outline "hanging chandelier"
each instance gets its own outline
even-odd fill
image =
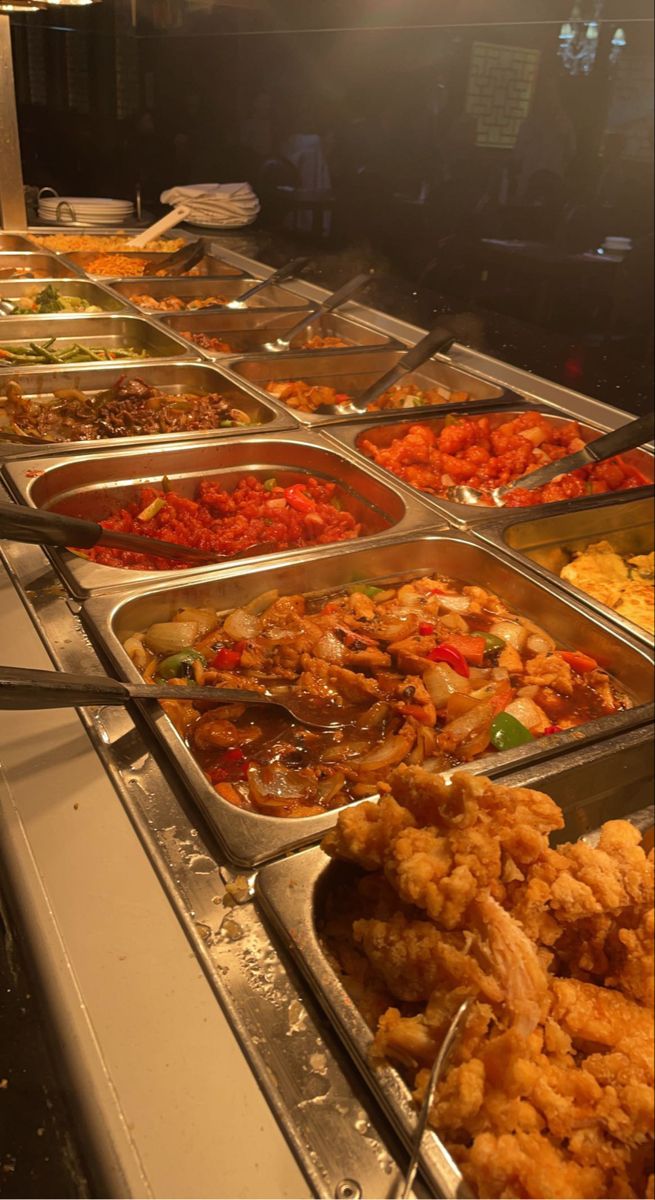
[[[595,0],[590,16],[584,17],[580,0],[575,0],[569,19],[561,25],[558,39],[559,43],[558,54],[566,70],[573,76],[589,75],[596,61],[598,51],[600,28],[600,21],[604,0]],[[614,32],[610,43],[609,61],[613,66],[618,60],[627,40],[623,28],[617,28]]]

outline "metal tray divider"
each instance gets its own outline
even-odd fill
[[[399,1178],[396,1164],[404,1161],[403,1149],[332,1031],[327,1030],[320,1010],[281,954],[252,902],[252,880],[244,903],[234,904],[225,887],[239,877],[230,865],[221,858],[200,814],[190,806],[184,791],[137,716],[125,709],[80,707],[77,713],[155,870],[189,942],[294,1153],[316,1196],[322,1198],[393,1197]],[[101,672],[105,666],[86,635],[75,604],[70,602],[39,547],[25,545],[11,563],[5,560],[13,582],[56,668],[88,674]],[[0,543],[0,559],[7,544]]]

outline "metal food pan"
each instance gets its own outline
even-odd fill
[[[374,1034],[343,985],[320,933],[328,894],[358,877],[358,869],[332,860],[317,847],[263,868],[256,877],[255,893],[258,904],[295,961],[388,1118],[407,1148],[412,1150],[418,1115],[410,1090],[399,1071],[390,1064],[373,1065],[370,1052]],[[586,829],[589,816],[597,822],[627,816],[642,804],[650,803],[653,790],[653,771],[648,734],[636,731],[620,741],[612,739],[601,746],[562,756],[551,764],[552,770],[546,779],[540,769],[531,769],[520,782],[509,776],[504,782],[544,790],[563,807],[567,824],[556,840],[576,840]],[[427,1129],[421,1147],[420,1170],[430,1189],[428,1195],[455,1198],[470,1197],[456,1164],[434,1131]],[[580,806],[579,796],[587,798]]]
[[[41,343],[50,339],[56,339],[55,349],[60,351],[79,342],[93,350],[107,349],[122,350],[129,348],[145,351],[145,358],[192,357],[188,343],[160,326],[135,315],[114,314],[102,315],[60,315],[56,317],[7,317],[1,324],[0,343],[27,345],[33,341]],[[3,368],[14,373],[19,369],[19,365],[1,362]],[[116,360],[121,362],[142,361],[138,358]],[[36,364],[26,364],[29,371]],[[64,365],[53,363],[54,367]]]
[[[24,371],[14,372],[9,378],[19,383],[24,395],[30,398],[49,395],[62,389],[75,389],[91,396],[110,387],[120,378],[137,378],[172,395],[188,392],[199,394],[220,393],[248,415],[253,423],[249,426],[152,435],[142,434],[126,437],[55,443],[45,442],[28,444],[1,440],[0,448],[3,458],[40,453],[65,452],[128,447],[133,445],[173,440],[177,443],[234,436],[237,432],[242,436],[264,431],[270,433],[281,429],[298,428],[292,417],[272,401],[261,400],[236,384],[211,363],[188,361],[163,361],[149,360],[137,363],[99,363],[65,369],[40,368],[30,372]],[[6,375],[0,383],[0,411],[2,407],[2,395],[9,380]]]
[[[50,284],[63,296],[79,298],[108,312],[118,312],[130,310],[130,305],[126,300],[102,285],[83,278],[72,278],[64,281],[57,279],[0,281],[0,317],[13,315],[4,311],[2,307],[3,301],[14,300],[22,301],[32,298]],[[73,314],[65,313],[22,314],[22,319],[36,319],[53,318],[65,315],[82,317],[101,314],[89,314],[81,312]]]
[[[55,248],[52,243],[56,237],[91,237],[101,243],[93,253],[123,253],[123,249],[107,250],[105,244],[111,239],[121,238],[125,244],[147,228],[147,223],[130,227],[123,225],[105,227],[77,222],[66,222],[33,226],[29,227],[29,235],[33,241],[49,253],[63,255],[71,252]],[[171,243],[171,254],[174,249],[173,243],[177,241],[187,242],[195,240],[188,232],[178,227],[162,234],[155,241],[164,240]]]
[[[126,638],[156,622],[169,620],[182,607],[216,607],[217,612],[244,605],[273,587],[283,594],[331,591],[359,581],[379,582],[414,577],[436,570],[466,582],[484,581],[485,586],[505,599],[516,612],[525,614],[545,628],[559,643],[587,651],[609,667],[636,702],[633,709],[596,720],[583,727],[536,741],[511,752],[489,755],[468,765],[470,770],[495,776],[557,756],[573,747],[594,743],[600,738],[636,727],[649,720],[653,670],[652,656],[617,630],[606,627],[601,619],[559,594],[553,594],[526,570],[516,566],[469,534],[444,530],[378,541],[376,545],[343,544],[330,553],[308,549],[293,561],[253,563],[250,567],[224,572],[220,577],[186,580],[139,591],[131,596],[96,597],[84,605],[84,620],[123,677],[137,681],[141,678],[122,647]],[[336,811],[309,818],[276,818],[237,809],[216,794],[168,718],[158,706],[145,705],[146,717],[184,778],[186,785],[229,857],[239,865],[252,866],[318,839],[336,820]]]
[[[15,252],[0,252],[0,280],[27,278],[38,279],[67,278],[79,278],[81,272],[71,263],[61,258],[44,252],[17,251]]]
[[[446,419],[445,415],[425,417],[418,413],[411,418],[387,418],[365,425],[353,422],[331,425],[325,434],[326,438],[364,457],[371,467],[387,478],[393,478],[455,524],[462,527],[494,519],[501,510],[494,507],[460,504],[420,491],[385,468],[374,463],[362,449],[362,442],[367,441],[380,448],[386,448],[397,438],[404,435],[412,424],[426,425],[436,433],[441,432]],[[525,401],[520,407],[497,411],[489,407],[485,413],[493,427],[529,409],[538,411],[556,426],[569,423],[573,419],[578,421],[581,437],[586,441],[591,441],[606,431],[605,427],[587,422],[556,409],[549,410],[545,405],[536,406]],[[648,450],[636,449],[624,453],[621,457],[639,470],[652,483],[654,472],[653,454]],[[534,517],[549,514],[551,505],[543,504],[531,507],[530,512]],[[647,492],[645,488],[629,489],[633,497],[641,497],[651,493],[651,486]],[[567,510],[576,509],[582,500],[566,501]],[[448,412],[472,411],[470,407],[452,406]],[[514,515],[526,510],[512,509]]]
[[[34,241],[19,234],[4,232],[0,231],[0,252],[24,251],[34,252],[37,248]]]
[[[600,539],[609,540],[620,554],[633,555],[650,553],[654,547],[655,504],[652,497],[633,498],[629,491],[580,502],[574,510],[568,503],[553,505],[548,515],[534,518],[532,510],[498,510],[491,520],[478,527],[477,531],[482,538],[502,548],[519,561],[528,561],[541,576],[571,595],[601,612],[605,618],[622,626],[627,632],[652,644],[654,638],[646,630],[616,612],[589,594],[560,578],[554,562],[560,561],[560,568],[573,557],[573,552],[586,549],[588,545]]]
[[[138,279],[122,280],[111,280],[109,287],[134,304],[136,297],[145,294],[158,298],[175,296],[184,301],[218,295],[225,298],[226,302],[239,299],[242,294],[259,282],[254,278],[229,279],[221,280],[199,277],[175,278],[169,280],[159,277],[142,277]],[[297,310],[311,308],[311,302],[287,288],[271,284],[259,292],[246,304],[250,309],[280,309],[295,310],[296,321],[301,317]],[[144,307],[143,310],[159,317],[175,315],[180,317],[184,312],[166,313],[161,310]],[[188,316],[203,313],[203,310],[189,310]],[[245,316],[244,310],[235,310],[235,315]],[[212,307],[212,311],[215,315],[220,310]]]
[[[183,337],[188,333],[200,333],[221,338],[229,344],[230,350],[223,352],[197,347],[205,356],[223,359],[226,354],[250,354],[266,350],[266,343],[286,334],[300,319],[298,312],[241,311],[219,310],[158,314],[160,320]],[[345,316],[334,313],[318,314],[291,342],[291,350],[303,350],[305,341],[315,336],[327,336],[338,337],[347,343],[346,347],[325,349],[320,352],[332,355],[368,346],[381,346],[398,345],[396,339]]]
[[[98,275],[89,270],[93,260],[105,253],[109,255],[117,255],[133,262],[146,259],[155,264],[155,270],[169,256],[169,252],[149,252],[147,246],[140,250],[70,251],[61,256],[92,278],[108,278],[112,276]],[[227,277],[240,277],[244,274],[241,269],[212,254],[205,254],[192,269],[198,276]],[[144,278],[137,273],[133,276],[126,275],[125,278]],[[166,278],[154,275],[157,278]]]
[[[344,393],[359,395],[396,364],[404,350],[390,348],[338,354],[334,351],[308,351],[235,359],[229,362],[229,371],[261,392],[265,392],[268,381],[303,380],[315,385],[331,386]],[[449,391],[462,390],[468,392],[472,401],[503,403],[516,401],[516,396],[496,384],[458,368],[445,356],[437,356],[415,371],[404,376],[402,382],[413,382],[419,387],[432,387],[441,385]],[[358,416],[345,404],[336,409],[333,416],[292,411],[301,423],[310,425],[349,421]],[[443,409],[440,405],[413,409],[412,421],[423,420],[423,416]],[[383,420],[385,413],[359,415],[360,421]]]
[[[408,501],[400,492],[363,471],[353,458],[343,457],[330,448],[315,445],[300,431],[253,438],[235,436],[219,441],[188,442],[183,445],[150,445],[123,450],[99,451],[72,457],[22,458],[6,464],[3,472],[21,503],[99,521],[133,499],[142,483],[160,483],[164,475],[180,493],[193,497],[200,481],[212,477],[228,488],[233,486],[246,474],[264,479],[273,476],[286,485],[311,475],[337,483],[341,502],[364,526],[360,541],[393,531],[402,533],[432,523],[432,515],[422,506]],[[82,598],[97,589],[127,588],[207,574],[234,570],[234,564],[152,572],[103,566],[68,551],[51,550],[52,561],[73,594]],[[266,561],[282,557],[307,557],[308,552],[300,549],[265,556]],[[328,545],[319,547],[321,555],[330,551]],[[332,546],[342,553],[343,542]]]

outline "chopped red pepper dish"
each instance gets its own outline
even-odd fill
[[[215,552],[219,555],[235,554],[259,543],[273,543],[278,550],[350,540],[360,535],[362,526],[339,502],[336,484],[308,476],[302,483],[285,488],[272,481],[263,482],[253,476],[246,476],[230,492],[213,479],[202,480],[195,500],[181,495],[169,487],[163,491],[152,486],[142,486],[137,499],[101,522],[106,529],[143,535]],[[188,566],[186,562],[100,546],[83,552],[92,560],[103,565],[130,569],[163,570]]]
[[[380,446],[363,435],[359,448],[371,459],[421,491],[445,498],[453,485],[465,484],[489,493],[495,487],[514,481],[529,472],[581,449],[585,443],[577,421],[557,422],[539,412],[527,411],[499,423],[489,415],[477,417],[463,416],[450,421],[439,431],[426,424],[411,424],[387,446]],[[505,497],[507,507],[523,507],[638,487],[649,482],[640,471],[618,456],[557,478],[544,486],[531,491],[518,487]],[[480,502],[490,504],[491,500],[485,498]]]

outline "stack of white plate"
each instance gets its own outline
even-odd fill
[[[134,216],[134,204],[128,201],[102,198],[39,195],[38,216],[49,223],[91,225],[121,225]]]

